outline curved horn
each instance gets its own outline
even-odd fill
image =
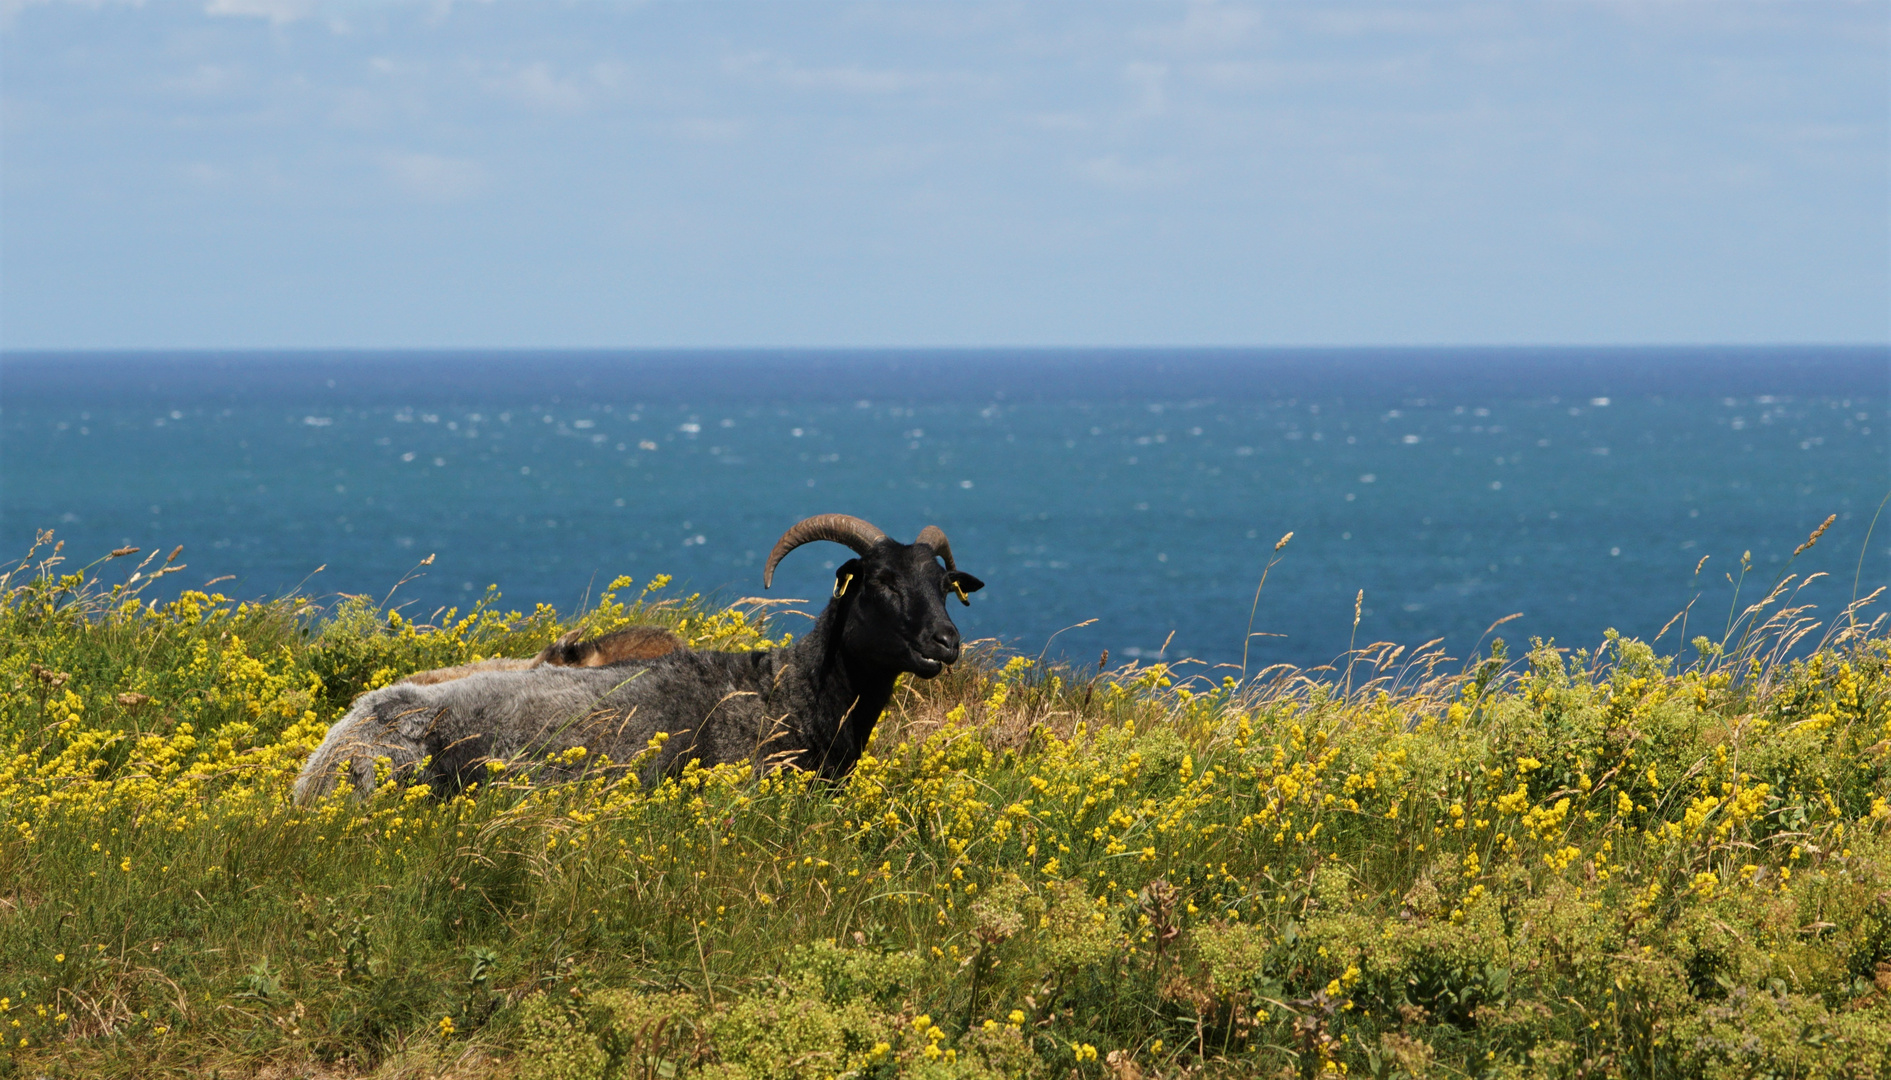
[[[948,571],[955,571],[956,567],[949,543],[945,533],[935,525],[928,525],[920,533],[915,542],[930,546],[943,561]]]
[[[771,586],[773,573],[780,560],[794,548],[813,541],[824,540],[842,543],[861,555],[865,555],[872,546],[885,538],[886,533],[870,523],[850,515],[838,514],[825,514],[806,518],[789,529],[775,545],[766,562],[763,576],[765,589]]]

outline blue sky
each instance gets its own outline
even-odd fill
[[[1891,5],[1876,3],[448,3],[282,0],[0,2],[0,344],[6,347],[731,346],[1883,342],[1891,338],[1888,105]]]

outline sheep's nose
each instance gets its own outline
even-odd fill
[[[956,628],[952,628],[936,632],[933,639],[940,647],[949,652],[956,653],[960,644],[960,635]]]

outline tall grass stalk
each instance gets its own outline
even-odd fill
[[[1867,596],[1822,622],[1786,579],[1686,662],[1611,632],[1594,653],[1537,642],[1454,660],[1439,642],[1349,648],[1345,676],[1278,665],[1216,683],[1164,664],[1068,667],[979,645],[945,677],[901,684],[856,774],[840,785],[740,768],[691,769],[648,791],[612,772],[549,788],[504,769],[450,799],[401,783],[298,810],[287,795],[303,756],[356,694],[414,670],[535,651],[569,629],[661,622],[702,647],[751,648],[777,642],[756,605],[721,609],[620,578],[582,613],[502,611],[498,593],[420,622],[363,598],[240,603],[200,590],[155,605],[139,590],[176,563],[126,552],[69,574],[49,546],[0,580],[0,1076],[506,1075],[519,1077],[1268,1076],[1874,1076],[1891,1074],[1891,647]]]

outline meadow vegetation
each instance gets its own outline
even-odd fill
[[[620,775],[539,788],[519,761],[452,799],[400,784],[298,810],[288,796],[301,761],[354,696],[411,671],[537,650],[570,628],[661,622],[699,647],[756,648],[794,624],[621,579],[586,612],[502,611],[498,595],[420,620],[365,597],[244,603],[198,590],[155,604],[143,592],[177,563],[127,553],[69,573],[44,546],[0,583],[0,1076],[513,1076],[528,1080],[628,1077],[1705,1077],[1891,1076],[1891,639],[1861,604],[1819,623],[1792,601],[1792,579],[1675,658],[1611,632],[1592,652],[1544,642],[1452,660],[1436,649],[1367,645],[1325,671],[1270,670],[1243,682],[1187,665],[1052,666],[981,644],[946,677],[904,682],[855,774],[839,785],[739,768],[693,769],[650,790]]]

